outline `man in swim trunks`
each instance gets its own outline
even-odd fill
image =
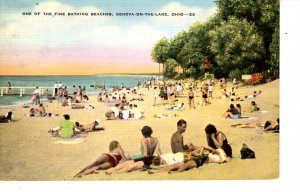
[[[194,109],[195,109],[194,98],[194,92],[192,88],[193,87],[190,87],[188,93],[189,106],[191,110],[191,106],[192,104]]]

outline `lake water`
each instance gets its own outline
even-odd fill
[[[11,81],[12,87],[37,87],[35,86],[44,87],[53,87],[55,82],[62,82],[63,86],[67,86],[68,90],[68,93],[72,93],[72,86],[75,85],[78,89],[78,86],[85,86],[88,93],[95,94],[99,92],[100,90],[89,86],[92,85],[96,82],[96,84],[100,84],[105,83],[107,89],[111,86],[119,86],[123,84],[128,87],[133,87],[139,83],[137,82],[143,82],[149,79],[154,76],[144,75],[99,75],[95,76],[0,76],[0,87],[7,87],[9,81],[10,83]],[[26,95],[20,98],[19,95],[6,95],[0,98],[0,106],[15,105],[20,105],[28,102],[31,96]],[[27,89],[25,94],[31,94],[34,89]],[[19,94],[19,89],[13,89],[13,94]],[[52,90],[49,90],[49,94],[52,94]]]

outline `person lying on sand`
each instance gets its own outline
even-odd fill
[[[181,172],[186,171],[193,168],[197,168],[201,166],[205,163],[221,163],[229,161],[230,158],[228,158],[223,150],[224,149],[214,149],[208,146],[201,146],[194,150],[189,153],[184,154],[183,162],[180,162],[167,167],[161,169],[157,171],[154,171],[148,170],[148,174],[151,174],[165,172],[172,173],[177,172]],[[205,150],[209,151],[209,154],[204,154]],[[165,161],[160,161],[163,162]]]
[[[254,91],[252,95],[248,95],[244,97],[246,98],[254,98],[261,94],[262,92],[260,89],[257,93],[257,91]]]
[[[122,148],[118,141],[111,141],[109,145],[109,153],[104,153],[99,156],[96,160],[86,167],[77,173],[74,177],[78,177],[79,179],[82,175],[86,175],[94,173],[98,170],[106,170],[113,167],[117,166],[121,161],[127,160],[127,157],[126,157]]]
[[[5,115],[0,115],[0,123],[10,123],[12,120],[12,114],[14,114],[10,111]]]
[[[141,94],[138,94],[138,97],[134,97],[129,101],[136,101],[134,100],[140,101],[144,101],[144,99],[143,99]]]
[[[173,110],[184,110],[185,108],[185,107],[184,103],[182,103],[176,106],[173,106],[166,109]]]
[[[179,116],[176,114],[164,114],[156,115],[156,114],[152,117],[155,118],[173,118]]]
[[[89,124],[84,125],[80,125],[79,122],[75,122],[75,127],[74,129],[75,133],[79,133],[89,131],[100,130],[102,129],[96,127],[100,124],[100,120],[98,119],[95,120],[95,121]]]
[[[267,131],[273,131],[277,133],[279,132],[279,118],[277,118],[276,122],[272,121],[266,121],[264,127],[264,129],[262,130]]]

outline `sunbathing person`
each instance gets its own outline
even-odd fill
[[[156,115],[156,114],[152,117],[157,118],[168,118],[166,117],[170,118],[173,118],[179,116],[176,114],[166,114]]]
[[[29,117],[41,117],[41,114],[39,110],[35,108],[31,108],[29,112]]]
[[[197,168],[201,166],[205,163],[221,163],[226,162],[229,160],[226,155],[223,149],[214,149],[208,146],[202,146],[189,153],[184,154],[183,162],[180,162],[164,168],[157,171],[156,172],[152,171],[148,171],[148,174],[152,174],[156,173],[165,172],[171,173],[176,172],[182,172],[193,168]],[[208,155],[203,153],[206,149],[210,152]],[[165,161],[160,161],[163,162]]]
[[[182,103],[177,106],[173,106],[169,108],[166,109],[175,110],[184,110],[185,108],[185,107],[184,103]]]
[[[279,118],[277,118],[276,122],[268,121],[265,122],[264,129],[262,130],[267,131],[273,131],[278,133],[279,131]]]
[[[97,130],[101,130],[100,129],[96,127],[100,124],[100,120],[98,119],[95,120],[95,121],[89,124],[84,125],[80,125],[79,122],[75,122],[75,129],[74,127],[75,133],[85,132]]]
[[[138,94],[138,97],[135,97],[130,100],[131,101],[137,100],[138,101],[144,101],[144,99],[143,99],[141,94]]]
[[[205,129],[208,146],[212,147],[214,149],[222,148],[226,154],[227,156],[227,157],[231,158],[232,156],[232,149],[230,145],[229,145],[226,137],[224,134],[224,133],[217,131],[216,127],[214,125],[210,124],[208,124]]]
[[[251,104],[250,110],[251,114],[253,112],[258,112],[260,109],[257,105],[255,101],[252,101]]]
[[[82,175],[86,175],[94,173],[98,170],[105,170],[114,167],[118,165],[120,161],[123,161],[127,159],[121,146],[118,141],[111,141],[109,145],[109,153],[104,153],[102,154],[92,163],[77,173],[74,177],[79,177],[79,179]]]
[[[245,96],[245,98],[254,98],[261,94],[262,91],[260,90],[261,91],[256,92],[258,91],[254,91],[252,95]]]
[[[162,154],[161,153],[159,141],[156,137],[151,136],[153,131],[152,131],[151,127],[147,126],[144,126],[141,131],[144,137],[145,138],[141,139],[141,143],[140,150],[141,154],[135,155],[132,156],[132,160],[130,160],[120,164],[117,166],[108,170],[107,170],[106,174],[118,173],[129,172],[144,169],[142,170],[148,169],[148,168],[152,163],[154,157],[154,153],[156,152],[158,156]]]
[[[8,115],[1,115],[0,118],[0,123],[8,123],[12,121],[12,112],[10,111],[6,114]]]
[[[228,117],[232,119],[239,119],[241,115],[238,110],[238,109],[235,108],[233,104],[232,105],[231,103],[229,108],[225,113],[224,111],[223,117],[228,118]]]
[[[187,122],[184,120],[182,119],[177,122],[177,130],[176,132],[172,134],[171,141],[171,148],[173,153],[182,152],[186,152],[194,150],[194,148],[192,144],[187,145],[185,144],[184,143],[182,134],[184,133],[187,127]]]
[[[69,138],[73,137],[75,133],[74,132],[75,123],[74,122],[70,120],[70,116],[68,114],[64,114],[66,115],[63,115],[64,119],[65,120],[61,121],[60,126],[56,129],[52,129],[48,131],[54,136],[58,136],[64,138]]]
[[[39,111],[41,116],[47,116],[46,110],[42,103],[41,102],[38,108]]]

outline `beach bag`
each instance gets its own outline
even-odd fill
[[[255,158],[255,152],[252,150],[244,143],[242,146],[242,149],[240,151],[241,155],[241,159],[251,159]]]

